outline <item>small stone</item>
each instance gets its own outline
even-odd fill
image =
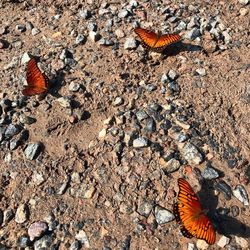
[[[87,25],[89,31],[97,31],[97,24],[92,22],[88,23],[88,27]]]
[[[44,236],[40,239],[35,241],[34,246],[34,250],[50,249],[51,249],[50,247],[52,243],[53,239],[51,235],[46,235]]]
[[[104,128],[99,132],[98,137],[100,139],[104,139],[106,137],[107,133],[107,129],[105,128]]]
[[[145,202],[140,203],[138,207],[138,213],[143,216],[148,217],[151,212],[153,208],[153,206],[152,202],[145,201]]]
[[[248,4],[250,0],[239,0],[239,3],[243,5],[247,5]]]
[[[124,103],[124,99],[121,97],[116,97],[113,103],[114,106],[118,106],[123,104]]]
[[[71,82],[69,85],[69,91],[75,92],[79,91],[80,87],[80,84],[76,82]]]
[[[168,210],[159,206],[156,206],[155,209],[155,214],[156,222],[160,225],[171,221],[175,219],[174,213],[173,215],[169,210]]]
[[[20,236],[17,241],[17,245],[21,248],[25,248],[29,246],[30,246],[31,243],[28,237],[26,236]],[[0,248],[1,250],[1,246]]]
[[[183,21],[181,20],[176,28],[177,31],[181,31],[186,29],[187,28],[187,24]]]
[[[77,191],[77,197],[79,197],[85,199],[91,199],[93,196],[96,190],[97,189],[93,186],[89,185],[82,185]]]
[[[16,135],[21,131],[21,127],[17,125],[13,124],[9,124],[5,131],[5,133],[4,133],[6,138],[11,138],[15,135]]]
[[[246,16],[249,12],[250,11],[246,8],[241,8],[240,11],[239,11],[241,16]]]
[[[236,243],[242,247],[244,249],[249,249],[249,244],[247,240],[242,237],[235,236]]]
[[[80,16],[81,17],[85,19],[87,19],[91,17],[91,12],[89,10],[85,9],[83,10],[81,10],[79,14]]]
[[[222,34],[223,35],[225,44],[229,44],[232,40],[232,38],[227,31],[223,31]]]
[[[38,238],[42,236],[48,229],[48,227],[47,223],[39,221],[37,222],[35,222],[30,225],[28,229],[28,234],[29,236],[31,241],[32,241],[36,238]]]
[[[233,195],[246,206],[250,205],[249,204],[249,200],[247,192],[245,188],[243,188],[245,187],[241,185],[237,185],[235,189],[233,191]]]
[[[71,108],[72,102],[70,98],[66,97],[61,97],[57,99],[56,99],[61,106],[65,108]]]
[[[229,244],[230,240],[231,239],[225,236],[222,236],[217,243],[218,246],[222,248],[223,248],[227,245]]]
[[[199,29],[195,27],[196,28],[194,28],[186,33],[185,36],[185,38],[192,40],[194,40],[201,35],[200,30]]]
[[[239,207],[235,205],[233,205],[230,209],[230,211],[233,217],[237,217],[239,215],[240,211]]]
[[[205,242],[207,241],[199,239],[198,239],[196,243],[196,247],[200,250],[205,250],[209,248],[209,244]]]
[[[19,224],[21,224],[27,221],[29,214],[29,210],[27,205],[25,204],[21,204],[17,209],[15,217],[15,221]]]
[[[136,139],[133,141],[133,147],[136,148],[140,148],[147,147],[148,145],[148,139],[143,137],[140,137]]]
[[[45,180],[45,179],[43,175],[35,171],[34,172],[32,176],[32,179],[33,183],[34,183],[38,186],[42,184]]]
[[[112,40],[105,38],[101,38],[98,43],[99,43],[99,45],[107,46],[111,46],[115,44],[114,43]]]
[[[86,41],[86,37],[84,35],[80,34],[78,34],[75,40],[75,44],[80,45],[78,44],[82,44]]]
[[[40,154],[42,150],[42,144],[41,142],[37,142],[35,143],[31,143],[25,148],[24,153],[27,159],[32,160],[33,160],[38,157],[39,153]]]
[[[15,215],[12,209],[8,209],[4,211],[3,216],[3,223],[6,224],[10,221],[15,217]]]
[[[28,124],[28,125],[32,124],[36,122],[36,119],[32,117],[24,115],[25,114],[21,114],[19,117],[19,119],[20,123],[24,124]]]
[[[215,179],[219,177],[219,173],[213,168],[209,166],[206,166],[203,172],[202,173],[203,178],[209,180]]]
[[[188,243],[188,245],[187,250],[197,250],[196,246],[192,243]]]
[[[214,185],[214,187],[217,191],[222,192],[226,200],[230,200],[232,195],[232,191],[230,186],[225,182],[221,180],[219,182],[215,182]]]
[[[40,30],[36,28],[32,28],[31,33],[34,37],[35,36],[41,32]]]
[[[69,250],[80,250],[81,246],[81,243],[78,241],[74,241],[70,246]]]
[[[198,68],[200,69],[196,69],[196,73],[201,76],[205,76],[206,74],[206,70],[203,68]]]
[[[115,35],[119,38],[123,38],[125,35],[126,34],[122,31],[124,30],[118,29],[115,30]]]
[[[100,34],[94,31],[90,31],[89,34],[89,38],[94,42],[98,41],[101,37]]]
[[[188,142],[187,142],[181,150],[182,153],[184,158],[191,164],[199,164],[203,161],[203,157],[202,155],[194,145]]]
[[[121,10],[118,14],[119,19],[120,18],[124,18],[128,16],[129,14],[130,13],[126,10]]]
[[[169,70],[168,75],[169,79],[172,80],[176,80],[178,78],[179,74],[173,70]]]
[[[125,40],[124,47],[125,50],[128,50],[137,48],[137,42],[135,38],[130,38],[132,37],[128,38]]]
[[[140,110],[136,112],[136,118],[140,121],[141,121],[149,117],[147,113],[143,110]]]
[[[23,65],[30,61],[31,58],[27,52],[25,53],[24,53],[21,59],[21,64]]]
[[[21,32],[21,33],[26,31],[26,27],[27,26],[23,25],[18,24],[17,26],[16,24],[16,30],[17,32]]]
[[[164,169],[164,172],[169,173],[175,172],[176,171],[180,168],[181,164],[178,160],[174,159],[175,158],[169,159],[167,162],[164,158],[160,158],[159,163]]]
[[[88,248],[90,248],[90,244],[86,233],[84,230],[80,230],[76,236],[75,237],[76,239],[80,241],[83,245],[83,247]]]

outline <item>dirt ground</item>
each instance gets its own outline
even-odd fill
[[[156,207],[161,207],[171,212],[178,193],[177,179],[184,176],[200,196],[203,206],[208,206],[212,212],[226,216],[221,220],[211,215],[217,233],[216,243],[203,249],[250,249],[250,238],[249,205],[244,204],[231,194],[226,198],[227,190],[214,187],[225,181],[232,191],[241,184],[250,196],[250,84],[249,4],[245,5],[236,0],[222,1],[73,1],[1,1],[0,3],[0,74],[1,80],[0,101],[0,237],[1,249],[42,249],[41,243],[45,249],[139,249],[201,249],[196,238],[188,239],[183,236],[175,220],[164,223],[157,223]],[[183,132],[188,135],[188,141],[193,143],[205,156],[200,163],[190,163],[182,154],[183,144],[161,128],[162,120],[153,115],[156,125],[156,131],[146,131],[144,122],[135,118],[138,110],[147,110],[152,103],[159,103],[163,108],[161,115],[167,116],[168,106],[173,105],[175,110],[169,119],[173,125],[173,133]],[[128,38],[136,38],[138,45],[140,40],[133,31],[136,21],[142,26],[157,30],[175,32],[181,20],[188,24],[181,32],[184,41],[168,47],[165,56],[148,51],[140,45],[136,48],[126,49],[124,44]],[[26,76],[26,63],[21,63],[25,52],[40,59],[38,66],[50,79],[51,89],[45,98],[22,96],[22,91]],[[10,145],[20,134],[8,138],[1,135],[9,124],[19,124],[22,131],[28,131],[28,137],[12,150]],[[211,29],[206,30],[193,40],[184,37],[194,26],[200,29],[206,20],[219,29],[213,34]],[[175,81],[179,89],[173,95],[161,78],[171,70],[179,74]],[[181,166],[175,171],[166,171],[162,159],[172,150]],[[28,229],[36,221],[47,222],[47,230],[31,241]],[[132,132],[138,137],[147,137],[151,145],[139,148],[125,140]],[[28,144],[40,142],[41,151],[34,160],[27,159],[25,152]],[[100,40],[92,41],[89,36],[90,28],[97,25],[97,32],[101,37],[114,42],[110,46],[100,45]],[[220,176],[211,180],[202,177],[205,167],[211,164]],[[27,205],[23,222],[19,223],[17,219],[18,208],[23,204]],[[140,210],[144,202],[153,206],[145,216]],[[21,122],[21,115],[35,118],[35,123]],[[230,242],[222,246],[217,244],[224,234]],[[70,99],[70,108],[65,107],[60,98]],[[72,91],[70,85],[75,83],[80,86],[78,90]],[[125,17],[119,12],[126,9],[130,11]],[[83,42],[76,43],[80,33],[84,38]],[[25,246],[20,243],[26,236],[29,240]],[[163,149],[159,151],[151,149],[157,144]],[[87,239],[79,236],[79,232],[85,232]],[[121,104],[116,104],[117,97],[121,97]],[[192,25],[192,17],[199,19]],[[35,35],[32,27],[40,31]],[[238,214],[233,217],[235,206]],[[217,20],[216,25],[210,20]]]

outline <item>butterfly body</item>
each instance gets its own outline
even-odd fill
[[[178,196],[178,202],[174,204],[173,210],[176,220],[181,226],[181,231],[185,237],[191,238],[194,237],[205,240],[209,244],[215,244],[216,235],[212,224],[208,217],[203,213],[200,202],[197,196],[194,192],[192,188],[189,184],[185,179],[178,179],[178,183],[180,190]]]
[[[33,58],[28,62],[26,80],[27,80],[28,86],[25,87],[23,91],[22,90],[23,95],[28,96],[45,94],[48,90],[49,86],[48,82],[48,78],[41,72],[37,65],[37,63],[35,59]]]
[[[180,35],[176,34],[166,34],[162,35],[160,34],[156,34],[155,32],[145,29],[141,28],[137,28],[133,31],[139,36],[144,47],[156,52],[161,52],[166,49],[167,46],[173,43],[180,41],[181,37]]]

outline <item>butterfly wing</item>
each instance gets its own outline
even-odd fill
[[[160,37],[154,46],[153,50],[158,51],[160,52],[164,50],[167,46],[173,43],[177,42],[181,40],[181,36],[177,34],[167,34],[160,36]]]
[[[28,63],[27,69],[27,73],[26,77],[28,85],[22,92],[24,96],[30,96],[38,94],[44,94],[48,89],[48,81],[47,77],[43,74],[42,73],[38,67],[36,61],[33,57]]]
[[[185,237],[191,238],[194,237],[205,240],[209,244],[214,244],[216,237],[212,224],[208,217],[203,213],[201,207],[200,202],[197,196],[194,192],[192,188],[189,184],[185,179],[180,178],[178,181],[179,188],[180,190],[178,196],[178,203],[175,203],[173,211],[175,215],[177,221],[181,226],[181,231]]]
[[[134,30],[136,34],[140,37],[141,40],[143,45],[148,48],[151,49],[154,47],[158,40],[158,35],[152,31],[145,29],[141,28],[137,28]]]

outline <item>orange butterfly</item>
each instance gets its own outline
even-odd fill
[[[205,240],[209,244],[214,244],[216,239],[215,231],[211,222],[207,216],[202,211],[200,202],[197,196],[194,192],[192,188],[186,180],[182,178],[178,179],[179,191],[178,198],[178,202],[174,204],[173,210],[176,220],[181,226],[181,231],[184,236],[190,238],[194,237]]]
[[[167,34],[161,35],[149,30],[141,28],[135,28],[135,33],[139,36],[141,40],[143,45],[147,48],[153,51],[157,52],[161,52],[166,49],[167,46],[173,43],[180,41],[181,37],[180,35],[176,34]]]
[[[23,95],[27,96],[38,95],[46,93],[48,90],[49,85],[47,76],[43,74],[42,73],[38,67],[37,64],[36,60],[33,58],[29,60],[27,68],[27,73],[26,75],[28,86],[27,85],[23,91],[22,90]]]

